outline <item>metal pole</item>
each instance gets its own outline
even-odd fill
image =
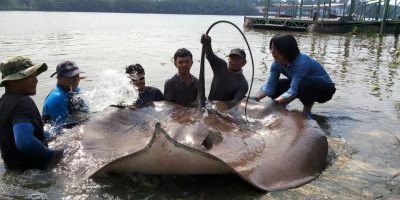
[[[331,0],[329,0],[328,13],[328,18],[330,18],[331,12]]]
[[[315,18],[318,22],[318,20],[320,11],[320,0],[317,0],[317,9],[316,13],[317,11]]]
[[[280,2],[278,12],[277,17],[280,17],[281,4],[281,0]]]
[[[378,21],[380,17],[381,2],[381,0],[379,0],[379,2],[377,6],[379,6],[377,8],[375,20]]]
[[[245,2],[244,15],[244,19],[246,19],[247,13],[247,0]]]
[[[384,9],[383,18],[381,24],[380,34],[382,35],[384,31],[385,23],[387,19],[388,15],[387,17],[388,13],[390,0],[385,0]]]
[[[299,19],[301,19],[302,15],[303,1],[303,0],[300,1],[300,6]]]
[[[295,4],[293,0],[292,5],[292,20],[295,16]]]
[[[354,12],[355,8],[355,0],[351,0],[349,11],[349,15],[348,16],[352,19],[353,19],[352,16]]]
[[[265,3],[265,18],[268,18],[269,12],[269,0],[266,0]]]

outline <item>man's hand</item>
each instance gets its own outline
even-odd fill
[[[56,166],[61,159],[62,158],[65,147],[64,145],[61,146],[53,149],[53,155],[51,161],[49,165],[49,168],[52,168]]]
[[[249,99],[259,102],[261,100],[259,99],[255,96],[249,96]]]
[[[204,33],[201,37],[201,43],[204,45],[210,45],[211,43],[211,37],[205,34]]]

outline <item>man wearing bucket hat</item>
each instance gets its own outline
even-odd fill
[[[46,98],[43,108],[43,120],[47,123],[52,123],[55,127],[55,132],[57,133],[63,128],[71,128],[79,123],[83,119],[85,119],[88,112],[88,107],[84,100],[79,96],[80,90],[78,86],[80,81],[80,73],[83,73],[79,68],[76,63],[72,61],[67,60],[63,61],[57,65],[56,70],[51,76],[57,75],[57,83],[56,87],[52,90]]]
[[[58,148],[53,150],[48,148],[44,136],[43,123],[38,110],[34,102],[29,96],[36,94],[37,78],[35,77],[48,69],[46,63],[34,65],[29,58],[19,56],[8,58],[8,59],[0,63],[0,68],[2,76],[0,87],[5,87],[5,93],[0,100],[0,147],[5,166],[9,169],[15,170],[36,169],[46,169],[57,163],[62,156],[63,148]]]
[[[228,63],[214,54],[211,44],[211,37],[205,34],[203,34],[201,38],[201,42],[205,47],[205,51],[207,59],[209,62],[214,74],[208,98],[210,100],[215,100],[222,101],[226,104],[226,108],[230,108],[234,106],[241,100],[244,98],[248,90],[248,85],[247,81],[242,72],[242,68],[246,63],[246,53],[241,49],[232,49],[228,57]]]

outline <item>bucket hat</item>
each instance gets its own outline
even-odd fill
[[[15,57],[11,57],[0,63],[0,70],[2,75],[2,79],[0,85],[0,87],[4,87],[4,82],[6,81],[17,80],[23,79],[32,75],[35,71],[37,74],[38,75],[47,70],[48,67],[47,67],[46,63],[38,64],[34,64],[28,57],[20,56],[13,56]]]

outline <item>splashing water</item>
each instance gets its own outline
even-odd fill
[[[91,81],[97,85],[91,85],[86,88],[82,89],[81,95],[87,102],[91,112],[96,112],[104,110],[108,106],[117,104],[122,105],[130,104],[137,99],[138,93],[134,88],[127,77],[122,73],[118,71],[112,69],[108,69],[97,73]]]

